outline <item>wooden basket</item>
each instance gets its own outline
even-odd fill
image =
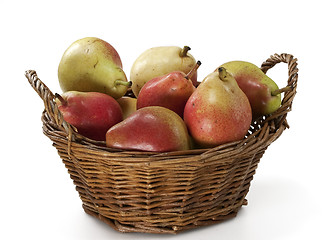
[[[288,63],[288,76],[287,86],[292,87],[284,93],[280,109],[271,115],[262,117],[252,124],[248,134],[244,140],[221,145],[215,148],[163,153],[128,151],[107,148],[104,142],[96,142],[86,138],[77,133],[73,126],[65,122],[54,100],[54,95],[38,77],[35,71],[29,70],[25,74],[31,85],[44,102],[45,108],[42,115],[43,133],[51,139],[71,177],[82,201],[85,212],[100,219],[115,229],[122,232],[175,233],[205,225],[217,223],[235,216],[240,208],[248,203],[245,198],[249,190],[250,183],[260,160],[268,146],[277,139],[288,126],[286,119],[287,114],[291,109],[293,99],[296,93],[298,74],[297,59],[289,54],[274,54],[262,64],[261,69],[265,72],[276,64],[281,62]]]

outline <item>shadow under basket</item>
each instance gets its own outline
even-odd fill
[[[216,223],[236,216],[239,209],[248,203],[245,198],[249,190],[250,184],[259,162],[268,146],[278,138],[288,126],[286,119],[287,114],[291,109],[293,99],[296,93],[298,76],[297,59],[289,54],[276,54],[271,56],[262,64],[261,69],[265,73],[279,62],[288,63],[288,73],[287,90],[283,94],[281,107],[272,115],[264,116],[252,123],[248,134],[243,140],[222,145],[209,149],[196,149],[184,151],[161,153],[134,151],[124,151],[105,147],[105,142],[97,142],[86,138],[77,133],[73,126],[65,122],[55,102],[55,96],[39,78],[34,70],[26,71],[25,75],[31,85],[44,102],[45,109],[42,115],[43,131],[52,141],[66,167],[83,203],[83,208],[85,212],[103,221],[115,229],[122,232],[174,233]]]

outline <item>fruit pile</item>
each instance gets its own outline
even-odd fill
[[[261,116],[275,112],[281,105],[281,91],[273,80],[263,73],[260,68],[251,63],[243,61],[232,61],[223,64],[205,77],[202,81],[198,82],[197,71],[201,64],[189,53],[190,47],[179,48],[174,46],[158,47],[151,48],[142,53],[134,62],[128,80],[122,68],[122,64],[119,54],[108,42],[98,38],[88,37],[76,41],[70,45],[63,55],[58,68],[58,78],[63,94],[55,94],[58,107],[65,120],[76,128],[79,133],[88,138],[99,141],[105,141],[108,147],[131,150],[163,152],[214,147],[221,144],[243,139],[247,133],[252,121]],[[133,96],[125,95],[131,90]]]

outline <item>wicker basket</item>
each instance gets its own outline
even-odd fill
[[[292,87],[284,93],[281,108],[272,115],[263,117],[253,123],[248,134],[244,140],[222,145],[211,149],[197,149],[186,151],[163,153],[128,151],[107,148],[103,142],[96,142],[79,135],[74,128],[64,120],[58,109],[54,100],[54,95],[38,77],[35,71],[26,71],[26,76],[31,85],[44,102],[45,108],[42,115],[43,133],[51,139],[71,177],[82,201],[85,212],[103,221],[118,231],[125,232],[175,233],[205,225],[217,223],[236,216],[239,209],[248,203],[245,198],[249,190],[250,183],[260,160],[268,146],[277,139],[288,126],[286,119],[287,114],[291,109],[293,99],[296,93],[298,75],[297,60],[290,54],[275,54],[269,58],[262,64],[261,69],[265,72],[276,64],[281,62],[288,63],[288,79],[287,86]]]

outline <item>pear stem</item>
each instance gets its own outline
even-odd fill
[[[115,86],[119,85],[123,85],[129,87],[131,87],[132,83],[131,81],[127,82],[128,81],[119,80],[115,80],[114,83]]]
[[[202,63],[199,61],[196,62],[196,63],[190,71],[185,77],[187,79],[193,78],[192,77],[195,73]]]
[[[63,106],[66,106],[67,105],[67,101],[60,95],[61,94],[55,93],[55,98],[56,98],[60,101]]]
[[[227,72],[225,68],[223,67],[219,67],[218,70],[219,74],[219,78],[223,81],[224,81],[228,80],[226,79],[227,75]]]
[[[182,50],[180,52],[179,56],[182,57],[186,57],[187,56],[187,52],[192,49],[188,46],[184,46]]]
[[[278,95],[278,94],[292,90],[292,87],[290,86],[286,86],[286,87],[279,89],[277,89],[271,92],[271,95],[274,96]]]

